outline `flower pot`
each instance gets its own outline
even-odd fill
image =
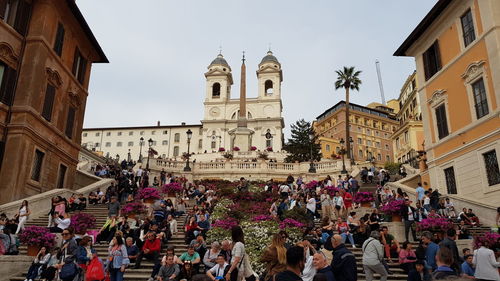
[[[127,217],[130,219],[135,219],[136,218],[136,214],[132,213],[130,213],[130,215],[129,213]]]
[[[362,202],[361,205],[361,207],[365,207],[370,208],[371,206],[371,202]]]
[[[168,192],[167,195],[167,197],[176,197],[176,196],[175,192]]]
[[[402,219],[401,215],[392,215],[392,222],[401,222],[402,220]]]
[[[144,203],[146,203],[153,204],[155,201],[155,199],[151,198],[146,198],[148,199],[144,199]]]
[[[27,248],[27,255],[30,256],[35,256],[37,255],[40,248],[40,246],[36,245],[28,245]]]

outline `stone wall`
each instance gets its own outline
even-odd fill
[[[30,265],[33,260],[33,257],[23,255],[11,256],[2,255],[0,258],[0,281],[8,281],[12,277],[19,274],[21,272],[27,272]]]
[[[75,178],[75,182],[73,188],[71,189],[76,190],[77,190],[90,185],[99,181],[101,178],[95,176],[89,173],[82,171],[77,170]]]

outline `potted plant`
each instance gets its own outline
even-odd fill
[[[225,152],[225,148],[223,147],[221,147],[217,150],[220,152]]]
[[[402,221],[401,212],[402,207],[404,204],[404,200],[394,200],[390,201],[385,205],[380,208],[380,209],[384,214],[389,215],[392,217],[392,221],[395,222],[400,222]]]
[[[168,197],[175,197],[175,194],[182,192],[183,188],[182,184],[177,182],[171,182],[173,183],[165,184],[162,188],[162,192],[163,194],[167,194]]]
[[[492,232],[488,232],[475,237],[474,240],[474,248],[477,249],[481,247],[482,246],[492,249],[497,242],[500,238],[500,234]]]
[[[234,148],[233,146],[233,151],[240,151],[240,148],[236,146]]]
[[[87,233],[87,230],[92,229],[96,227],[96,219],[94,215],[85,213],[78,213],[71,216],[71,221],[70,226],[74,228],[75,233],[78,234],[83,235]]]
[[[270,146],[266,148],[267,151],[272,152],[273,150],[274,149]]]
[[[43,227],[35,226],[27,226],[22,232],[19,236],[20,242],[27,245],[27,256],[36,256],[40,248],[43,247],[51,248],[55,245],[55,241],[56,235],[52,233],[50,233],[48,229]]]
[[[446,218],[439,218],[431,217],[433,218],[428,218],[424,219],[420,222],[417,223],[417,231],[421,232],[425,231],[429,231],[433,233],[444,232],[445,232],[449,229],[453,228],[454,226],[453,222]]]
[[[356,203],[361,204],[362,207],[370,207],[372,201],[373,202],[375,200],[372,192],[357,192],[353,200]]]
[[[250,149],[250,151],[256,151],[257,149],[257,147],[255,146],[251,146]]]
[[[264,160],[268,160],[268,153],[264,151],[262,152],[258,152],[258,159]]]
[[[147,213],[147,208],[140,202],[130,202],[123,206],[121,210],[121,215],[129,218],[134,219],[136,215],[143,214]]]
[[[150,187],[146,187],[148,188],[144,188],[140,189],[138,195],[140,199],[144,200],[145,203],[154,203],[154,201],[160,199],[161,197],[159,192],[156,188]]]
[[[315,180],[312,180],[312,181],[306,184],[306,188],[309,189],[316,189],[316,188],[319,184],[319,182]]]
[[[223,157],[227,159],[228,160],[234,159],[233,158],[233,154],[228,152],[227,152],[223,154]]]

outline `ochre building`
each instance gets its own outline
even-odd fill
[[[418,92],[422,109],[422,114],[425,136],[425,149],[427,153],[428,172],[422,175],[424,181],[430,181],[430,187],[438,188],[441,193],[456,194],[465,199],[495,207],[500,206],[500,173],[498,164],[500,127],[498,102],[500,98],[500,0],[439,0],[394,54],[398,56],[410,56],[415,58],[416,63]]]
[[[95,62],[108,62],[106,57],[77,6],[73,0],[9,0],[0,2],[0,159],[1,163],[0,178],[0,204],[43,192],[55,188],[69,188],[73,186],[78,158],[91,66]]]

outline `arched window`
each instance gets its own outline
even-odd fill
[[[239,110],[238,110],[232,114],[231,119],[233,120],[237,119],[237,118],[239,115]]]
[[[273,93],[273,82],[270,80],[266,80],[265,83],[265,94],[268,95],[272,95]]]
[[[327,144],[326,147],[326,151],[329,152],[330,150],[330,145]]]
[[[219,98],[220,96],[221,91],[221,87],[220,83],[217,83],[217,82],[213,84],[212,89],[212,97],[215,98]]]

